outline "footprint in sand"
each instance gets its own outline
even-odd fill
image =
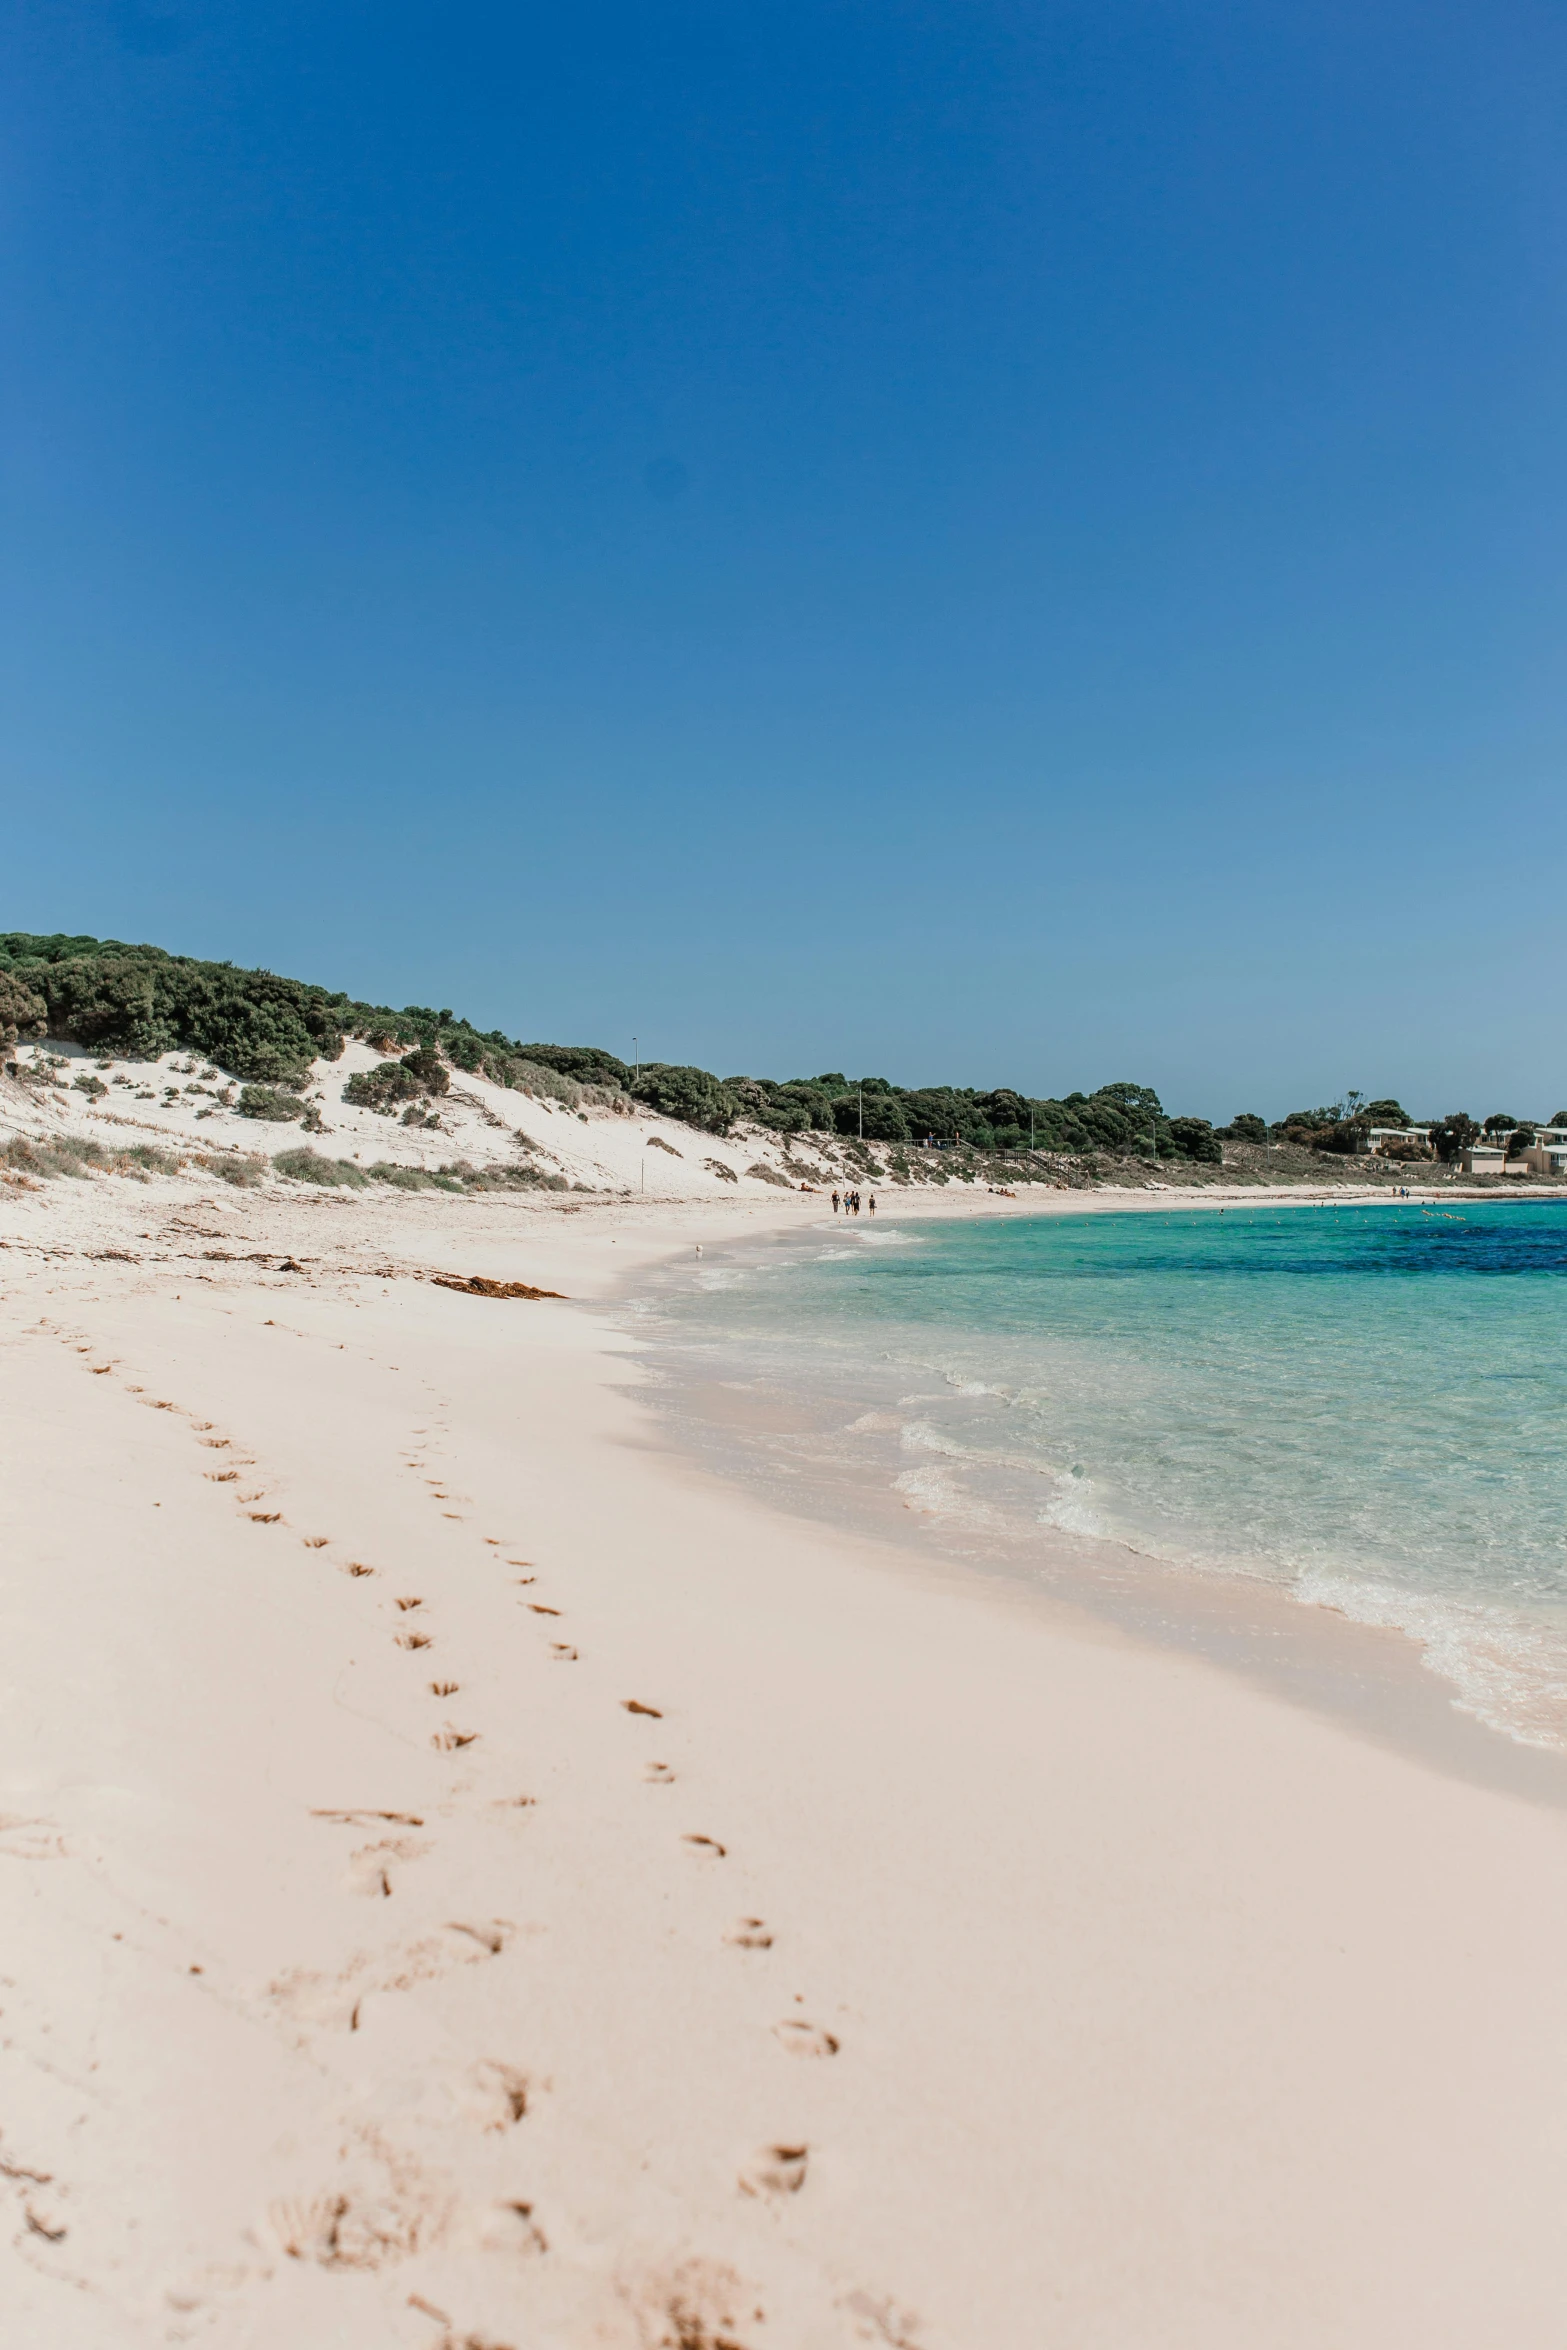
[[[411,1861],[420,1857],[429,1849],[428,1845],[404,1839],[386,1839],[354,1852],[347,1881],[349,1890],[363,1897],[389,1898],[393,1890],[391,1871],[393,1865]]]
[[[568,1643],[556,1642],[551,1644],[551,1655],[557,1661],[578,1661],[579,1651]]]
[[[749,2319],[762,2324],[765,2315],[753,2291],[731,2268],[700,2257],[691,2257],[670,2268],[652,2269],[636,2280],[624,2279],[619,2288],[635,2323],[638,2340],[653,2350],[744,2350],[740,2329],[750,2338]]]
[[[471,2077],[476,2093],[481,2126],[488,2132],[502,2132],[519,2124],[528,2114],[531,2086],[528,2076],[517,2068],[492,2059],[475,2066]]]
[[[395,1605],[399,1611],[408,1612],[422,1607],[424,1603],[421,1597],[413,1596],[402,1596],[395,1599]]]
[[[492,1919],[484,1922],[448,1921],[444,1929],[447,1933],[460,1937],[473,1947],[466,1953],[469,1957],[501,1955],[516,1928],[508,1920]]]
[[[668,1765],[660,1761],[652,1761],[644,1766],[643,1778],[646,1783],[657,1785],[670,1785],[676,1782],[676,1775]]]
[[[884,2350],[922,2350],[916,2338],[922,2323],[913,2312],[901,2309],[889,2300],[875,2299],[863,2292],[857,2291],[849,2294],[840,2305],[855,2322],[856,2338],[861,2341],[884,2346]]]
[[[476,2230],[477,2241],[482,2250],[529,2259],[546,2252],[548,2248],[545,2236],[533,2218],[533,2206],[526,2201],[498,2203],[478,2219]],[[509,2350],[509,2346],[498,2343],[491,2345],[486,2337],[469,2335],[460,2350],[468,2350],[468,2345],[477,2343],[481,2350]]]
[[[810,2057],[824,2057],[835,2055],[839,2050],[840,2043],[833,2034],[803,2019],[790,2018],[775,2024],[772,2029],[781,2046],[794,2055]]]
[[[754,2197],[779,2196],[799,2193],[805,2182],[808,2164],[808,2147],[803,2144],[779,2144],[760,2148],[741,2168],[737,2183],[742,2194]]]
[[[682,1839],[684,1844],[703,1857],[721,1859],[727,1857],[727,1848],[721,1843],[705,1835],[697,1834],[686,1834]]]
[[[63,1840],[49,1820],[34,1817],[0,1814],[0,1855],[25,1860],[46,1860],[66,1857],[66,1848]]]
[[[396,1643],[400,1648],[411,1651],[426,1649],[434,1644],[430,1636],[418,1632],[408,1632],[397,1636]]]
[[[426,2223],[435,2224],[436,2210],[426,2211],[395,2196],[366,2196],[362,2199],[342,2193],[328,2193],[316,2197],[273,2204],[269,2216],[275,2238],[288,2258],[330,2269],[376,2270],[389,2261],[401,2260],[416,2250]]]
[[[764,1950],[772,1947],[774,1938],[771,1929],[759,1918],[741,1917],[726,1930],[723,1938],[726,1944],[742,1948]]]

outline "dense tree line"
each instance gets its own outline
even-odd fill
[[[781,1080],[716,1074],[686,1065],[629,1064],[598,1046],[518,1042],[497,1030],[481,1031],[446,1008],[376,1006],[313,984],[134,944],[75,935],[0,934],[0,1040],[49,1035],[121,1058],[151,1059],[171,1050],[196,1052],[251,1086],[301,1088],[315,1059],[337,1060],[350,1035],[388,1056],[378,1068],[349,1080],[349,1096],[389,1110],[445,1090],[448,1066],[527,1091],[597,1089],[602,1098],[633,1097],[662,1114],[716,1134],[746,1121],[786,1134],[816,1133],[863,1140],[884,1150],[935,1144],[989,1153],[1049,1152],[1222,1161],[1222,1143],[1289,1140],[1320,1151],[1363,1151],[1370,1128],[1413,1125],[1397,1101],[1350,1094],[1340,1103],[1294,1112],[1275,1124],[1245,1112],[1219,1130],[1200,1118],[1168,1115],[1153,1089],[1126,1080],[1059,1098],[1030,1097],[1013,1088],[902,1087],[883,1077],[850,1078],[840,1070]],[[1521,1150],[1536,1131],[1499,1112],[1480,1123],[1457,1111],[1433,1125],[1432,1146],[1449,1160],[1482,1135]]]

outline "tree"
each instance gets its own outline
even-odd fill
[[[1409,1127],[1413,1122],[1396,1099],[1380,1099],[1366,1104],[1360,1114],[1370,1126],[1394,1126]]]
[[[909,1129],[902,1103],[890,1090],[866,1090],[861,1097],[858,1087],[833,1102],[832,1111],[837,1132],[846,1136],[857,1136],[863,1131],[864,1139],[882,1142],[905,1142],[909,1140]],[[863,1098],[863,1128],[861,1123]]]
[[[524,1059],[572,1078],[581,1083],[618,1085],[629,1090],[633,1069],[622,1060],[602,1048],[591,1046],[558,1046],[543,1044],[529,1044],[511,1048]],[[506,1039],[493,1034],[488,1041],[505,1047]]]
[[[1280,1123],[1282,1130],[1290,1136],[1299,1136],[1308,1140],[1315,1132],[1328,1130],[1338,1124],[1343,1113],[1343,1105],[1336,1104],[1315,1109],[1306,1109],[1288,1113]]]
[[[1223,1155],[1221,1144],[1210,1122],[1199,1118],[1178,1116],[1169,1121],[1170,1138],[1179,1154],[1197,1162],[1222,1163]]]
[[[1480,1125],[1467,1113],[1460,1110],[1449,1114],[1432,1128],[1431,1140],[1439,1158],[1446,1163],[1454,1162],[1479,1139],[1482,1132]]]
[[[1227,1127],[1219,1130],[1225,1138],[1259,1144],[1267,1143],[1269,1130],[1266,1122],[1259,1115],[1252,1113],[1237,1113]]]
[[[991,1128],[1000,1130],[1011,1129],[1027,1133],[1030,1120],[1029,1103],[1013,1089],[1002,1087],[977,1096],[974,1106]]]
[[[740,1108],[735,1098],[713,1074],[690,1065],[646,1064],[630,1090],[659,1114],[720,1135],[727,1132]]]
[[[0,969],[0,1043],[11,1046],[20,1038],[44,1036],[47,1028],[47,1005],[43,996],[18,975]]]

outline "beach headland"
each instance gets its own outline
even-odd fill
[[[906,1549],[769,1510],[670,1450],[640,1397],[637,1349],[612,1301],[670,1252],[828,1213],[820,1197],[528,1201],[96,1179],[7,1195],[2,1212],[6,1681],[0,1859],[8,1884],[0,2157],[13,2220],[1,2297],[20,2338],[88,2350],[162,2342],[640,2350],[1081,2345],[1555,2344],[1563,2289],[1563,1810],[1549,1785],[1456,1766],[1248,1662],[910,1557]],[[1048,1201],[902,1196],[899,1215],[1039,1211]],[[434,1272],[563,1293],[502,1298],[439,1285]],[[1364,1657],[1413,1655],[1391,1636],[1335,1627]]]

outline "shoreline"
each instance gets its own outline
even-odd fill
[[[767,1510],[664,1442],[615,1299],[658,1259],[781,1216],[782,1200],[653,1209],[209,1197],[170,1185],[7,1212],[0,1378],[22,1476],[8,1485],[2,1862],[23,1889],[0,2142],[17,2217],[5,2297],[61,2350],[173,2342],[646,2350],[683,2338],[820,2350],[873,2346],[1198,2350],[1556,2341],[1563,2282],[1558,1982],[1567,1918],[1557,1809],[1428,1765],[1220,1666],[869,1539]],[[408,1278],[431,1267],[564,1290],[566,1302],[493,1301]]]
[[[945,1537],[940,1523],[911,1508],[897,1492],[844,1469],[805,1466],[791,1453],[787,1487],[766,1473],[770,1412],[821,1408],[821,1397],[778,1390],[760,1407],[690,1370],[678,1347],[655,1335],[650,1341],[669,1399],[652,1398],[664,1438],[709,1475],[810,1526],[846,1524],[941,1572],[1018,1587],[1043,1607],[1061,1609],[1067,1620],[1107,1622],[1163,1651],[1197,1653],[1261,1686],[1442,1769],[1557,1805],[1567,1800],[1567,1746],[1496,1719],[1467,1694],[1457,1667],[1438,1660],[1436,1637],[1410,1625],[1380,1620],[1306,1590],[1238,1568],[1187,1564],[1114,1538],[1041,1525],[1032,1533],[1028,1551],[991,1555]],[[637,1309],[645,1273],[671,1269],[679,1251],[671,1246],[605,1303]],[[1123,1203],[1102,1198],[1096,1206],[1060,1200],[1046,1212],[1054,1217],[1117,1212]],[[969,1214],[1026,1214],[1024,1205],[974,1203]],[[882,1225],[969,1220],[888,1213]],[[1222,1198],[1202,1205],[1274,1207],[1279,1201]],[[824,1219],[809,1227],[828,1239],[843,1228]],[[1134,1212],[1159,1213],[1158,1204],[1139,1197]],[[1361,1205],[1417,1205],[1372,1198]],[[723,1266],[722,1241],[708,1265]],[[630,1318],[618,1325],[644,1339]]]

